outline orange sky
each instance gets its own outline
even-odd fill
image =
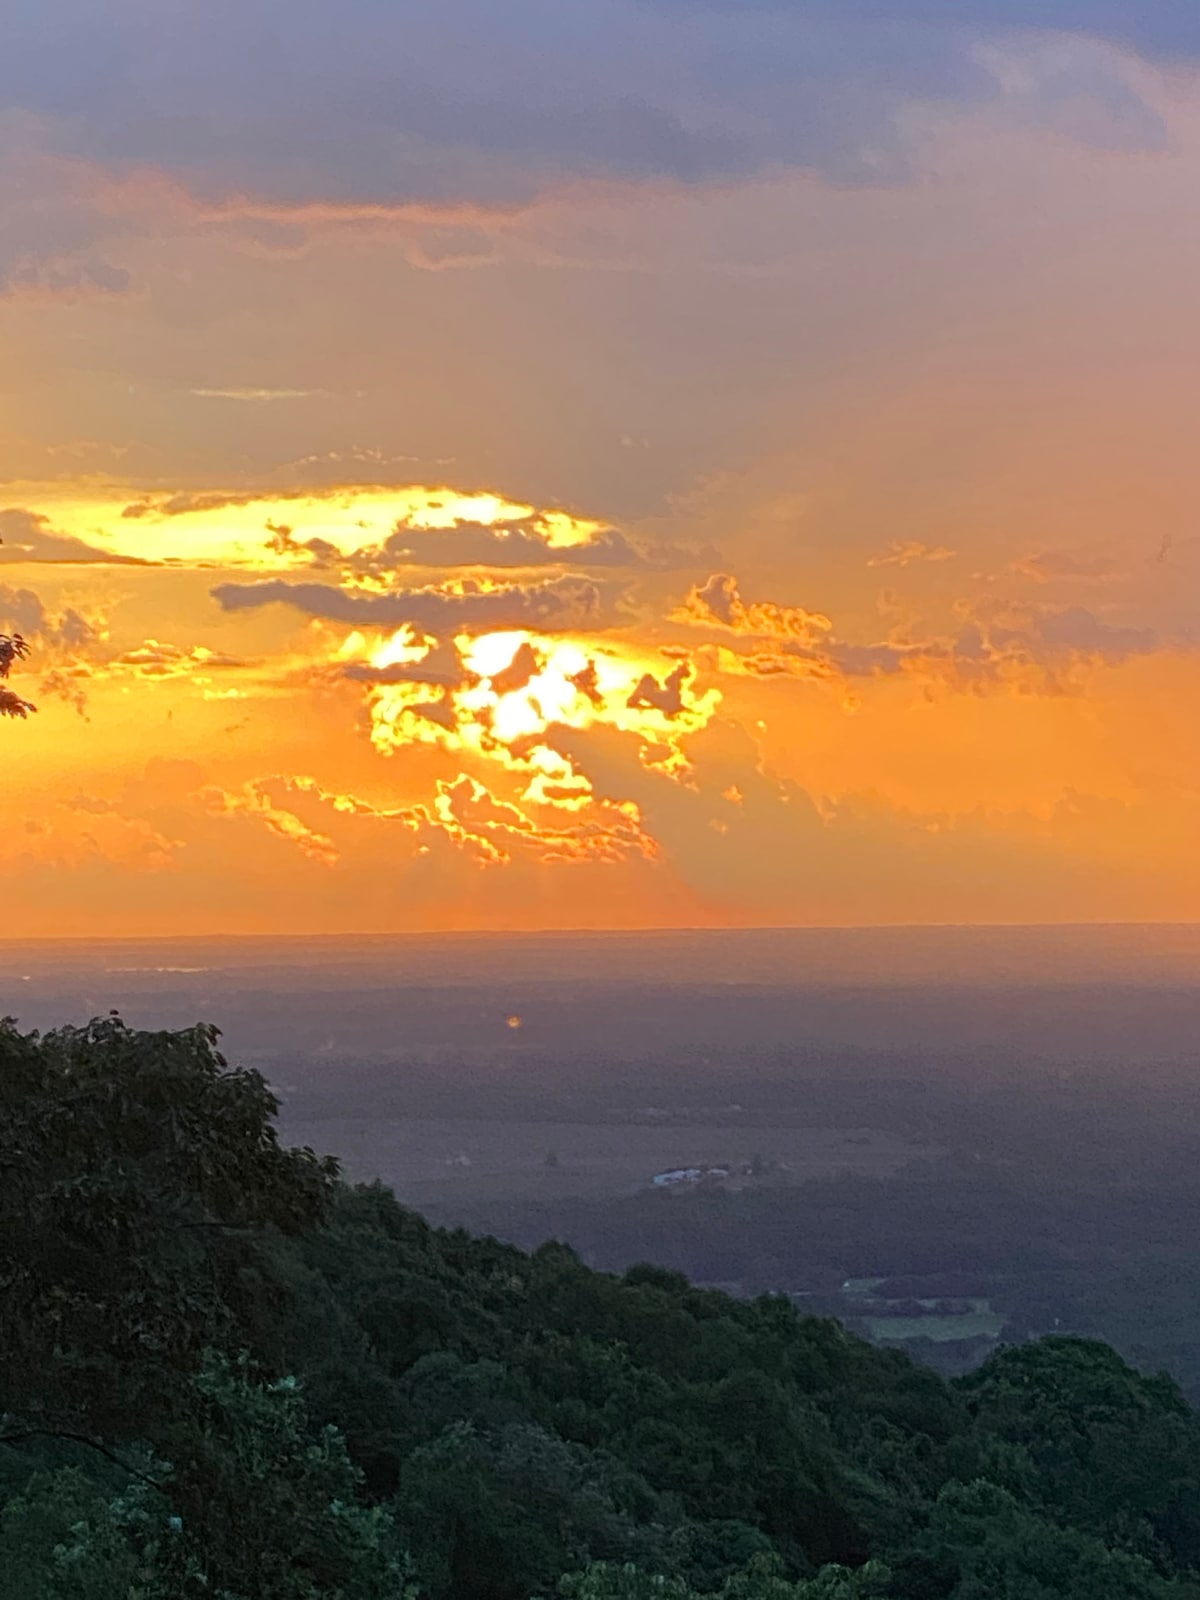
[[[53,107],[0,109],[0,197],[15,241],[0,247],[0,622],[32,647],[9,685],[38,704],[37,716],[3,727],[9,755],[0,860],[12,928],[27,935],[1200,919],[1200,485],[1193,432],[1200,405],[1200,81],[1191,65],[1100,40],[1015,33],[971,45],[995,89],[977,100],[912,89],[888,113],[904,158],[868,181],[785,149],[749,170],[561,169],[523,150],[437,185],[270,168],[126,147],[98,121],[86,142]],[[444,177],[463,146],[425,130],[421,160]]]

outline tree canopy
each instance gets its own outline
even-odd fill
[[[739,1301],[648,1264],[618,1276],[593,1271],[561,1243],[525,1253],[492,1239],[432,1228],[379,1185],[350,1187],[313,1151],[283,1149],[274,1132],[275,1099],[260,1075],[228,1066],[211,1027],[143,1034],[113,1018],[40,1035],[0,1026],[0,1565],[13,1600],[659,1600],[1200,1600],[1200,1422],[1168,1379],[1140,1375],[1101,1344],[1061,1337],[1000,1351],[972,1376],[949,1384],[897,1352],[877,1349],[774,1295]]]
[[[28,645],[20,633],[6,634],[0,632],[0,680],[7,680],[14,665],[28,656]],[[24,718],[37,709],[34,705],[15,693],[4,681],[0,681],[0,716]]]

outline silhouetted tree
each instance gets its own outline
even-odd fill
[[[28,645],[20,633],[0,634],[0,680],[7,679],[14,664],[28,656]],[[37,709],[32,703],[19,696],[4,683],[0,681],[0,716],[23,718]]]

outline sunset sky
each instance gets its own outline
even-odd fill
[[[311,0],[7,0],[0,81],[0,629],[21,631],[32,652],[9,681],[39,712],[7,724],[2,872],[10,933],[49,935],[1200,919],[1200,4],[1176,0]]]

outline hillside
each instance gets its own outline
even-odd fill
[[[380,1186],[346,1187],[329,1161],[278,1145],[272,1096],[259,1075],[226,1067],[211,1028],[144,1035],[113,1019],[44,1035],[0,1032],[0,1322],[5,1360],[0,1370],[0,1561],[11,1600],[424,1600],[643,1600],[720,1594],[726,1600],[1200,1600],[1200,1421],[1168,1378],[1140,1376],[1103,1344],[1057,1337],[1001,1351],[953,1383],[772,1296],[739,1301],[654,1266],[600,1274],[558,1244],[532,1252],[429,1225]]]

